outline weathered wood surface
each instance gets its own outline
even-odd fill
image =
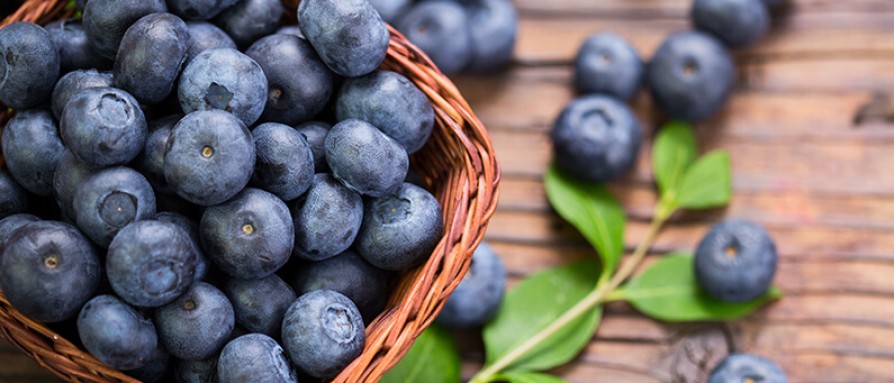
[[[671,250],[692,250],[711,223],[726,216],[763,222],[775,238],[782,257],[776,283],[786,291],[785,299],[744,320],[728,324],[667,325],[643,317],[624,304],[611,304],[595,339],[574,363],[554,371],[571,382],[701,382],[711,366],[731,350],[753,352],[779,360],[793,382],[894,382],[894,171],[894,103],[894,0],[795,0],[792,8],[757,47],[736,53],[740,76],[738,90],[722,114],[697,127],[702,146],[729,149],[733,157],[735,192],[733,203],[723,211],[680,215],[659,237],[652,258]],[[504,170],[501,205],[487,236],[507,264],[513,281],[539,269],[594,255],[580,235],[557,217],[546,203],[540,178],[550,156],[548,134],[553,118],[573,95],[569,63],[581,41],[590,33],[609,29],[628,38],[647,59],[669,32],[688,28],[687,11],[691,0],[516,0],[523,14],[516,63],[506,74],[490,77],[458,77],[457,82],[491,133]],[[625,241],[630,250],[645,234],[654,199],[647,145],[636,171],[613,187],[631,218]],[[8,344],[0,342],[0,382],[16,383],[56,381]],[[661,118],[643,93],[634,102],[638,116],[650,132]],[[464,342],[467,375],[476,370],[480,344]]]

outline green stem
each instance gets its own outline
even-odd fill
[[[674,211],[665,204],[659,204],[645,239],[638,245],[631,256],[607,283],[599,283],[595,289],[548,326],[502,357],[493,364],[477,373],[468,383],[486,383],[492,381],[496,375],[511,365],[551,336],[585,313],[593,309],[598,305],[604,302],[609,294],[613,292],[627,279],[633,274],[642,261],[654,242],[662,226]]]

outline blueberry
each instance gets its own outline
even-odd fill
[[[57,130],[56,124],[50,112],[45,109],[33,109],[18,112],[10,119],[2,133],[2,152],[8,172],[17,183],[30,192],[42,196],[48,196],[52,194],[52,187],[55,168],[65,148]]]
[[[109,246],[106,262],[106,271],[110,284],[117,295],[129,303],[139,307],[160,307],[173,301],[189,289],[193,283],[197,257],[188,234],[176,224],[152,220],[145,220],[130,224],[121,230]]]
[[[384,21],[391,24],[395,23],[409,8],[412,4],[412,0],[369,0],[369,2],[376,10]]]
[[[472,54],[467,70],[480,73],[493,72],[506,66],[512,58],[516,40],[519,20],[517,11],[510,0],[471,0],[466,8],[469,15],[469,20]]]
[[[253,185],[268,191],[285,201],[293,200],[304,194],[311,184],[314,174],[314,160],[311,146],[299,132],[289,126],[277,123],[265,123],[255,128],[252,134],[255,140],[257,156],[253,178]]]
[[[357,237],[356,249],[366,260],[377,267],[388,270],[405,270],[422,264],[430,255],[441,238],[444,229],[441,208],[435,197],[425,190],[413,184],[403,183],[393,196],[369,199],[365,203],[363,224]]]
[[[766,231],[758,225],[748,221],[730,220],[715,225],[705,236],[697,247],[695,259],[695,273],[701,287],[710,295],[720,300],[730,302],[741,302],[756,299],[765,293],[769,288],[776,270],[778,259],[775,244]]]
[[[208,20],[214,18],[223,11],[237,3],[239,0],[167,0],[167,4],[171,12],[187,20]]]
[[[217,383],[217,368],[219,355],[215,355],[207,359],[194,361],[184,360],[179,360],[174,369],[174,376],[177,383]]]
[[[49,100],[53,87],[60,74],[60,55],[49,33],[43,28],[33,23],[21,22],[15,22],[0,29],[0,78],[0,103],[17,110],[33,108]]]
[[[296,130],[303,135],[312,150],[315,172],[318,173],[326,172],[328,169],[325,159],[325,149],[324,145],[326,136],[331,128],[330,124],[324,122],[312,121],[297,126]]]
[[[613,180],[630,170],[636,162],[642,139],[642,130],[635,116],[627,105],[611,97],[599,95],[587,95],[579,98],[569,103],[555,121],[551,134],[555,160],[560,168],[579,178],[589,182],[605,182]]]
[[[390,71],[377,71],[365,76],[346,80],[339,93],[336,106],[336,115],[339,120],[354,119],[363,120],[376,127],[403,146],[407,152],[411,154],[419,150],[428,140],[434,127],[434,112],[430,101],[423,92],[404,76]]]
[[[113,88],[91,88],[85,89],[73,96],[64,108],[60,122],[60,131],[66,146],[83,162],[89,166],[98,167],[124,164],[134,159],[143,148],[148,131],[145,117],[137,101],[133,96],[122,90]]]
[[[172,193],[174,192],[168,184],[164,174],[164,156],[173,128],[176,124],[184,116],[177,114],[148,122],[148,134],[144,148],[132,164],[136,170],[140,171],[148,180],[156,192],[165,193]]]
[[[718,40],[704,33],[687,31],[673,34],[664,41],[653,56],[647,67],[647,79],[653,99],[660,108],[672,118],[693,121],[703,120],[715,114],[727,101],[735,81],[735,67],[729,52]]]
[[[179,298],[155,311],[155,319],[159,334],[159,340],[172,355],[181,359],[190,360],[201,360],[211,357],[224,346],[235,324],[235,320],[233,307],[225,295],[216,288],[209,284],[202,282],[196,284]]]
[[[132,169],[124,167],[114,167],[98,171],[87,177],[77,186],[73,198],[73,209],[78,227],[92,240],[99,245],[104,247],[108,245],[120,230],[132,222],[151,218],[155,213],[155,196],[147,180],[141,175]]]
[[[262,334],[249,334],[237,338],[226,345],[221,353],[217,366],[217,382],[224,383],[262,382],[269,383],[297,383],[296,373],[284,354],[284,350],[274,339]]]
[[[9,216],[18,213],[22,213],[26,211],[28,207],[28,194],[10,175],[5,169],[0,168],[0,220]]]
[[[112,86],[112,73],[99,72],[94,69],[76,70],[68,73],[61,77],[55,86],[51,98],[51,109],[54,115],[57,119],[61,119],[64,108],[73,97],[84,89],[97,88],[103,88]]]
[[[399,187],[406,175],[409,165],[407,152],[395,141],[368,123],[355,119],[348,119],[340,122],[331,129],[325,140],[326,161],[336,178],[349,188],[365,195],[379,197],[390,195]]]
[[[431,0],[419,3],[401,18],[396,26],[410,41],[425,52],[443,73],[450,74],[463,70],[471,61],[473,49],[470,23],[468,15],[461,5],[453,1],[445,0]]]
[[[227,48],[217,48],[203,51],[193,58],[186,67],[181,76],[178,91],[181,107],[185,113],[201,110],[224,110],[232,113],[247,126],[254,124],[259,118],[265,107],[268,91],[266,78],[261,67],[251,58],[233,49]]]
[[[307,193],[295,202],[292,216],[295,226],[295,240],[294,253],[302,259],[318,261],[330,258],[347,250],[355,240],[362,221],[363,211],[363,204],[361,196],[342,185],[329,174],[320,173],[315,175],[314,180]]]
[[[318,290],[303,295],[291,305],[285,316],[282,326],[282,336],[283,344],[292,362],[305,373],[317,378],[327,379],[335,376],[361,353],[365,341],[364,324],[360,314],[353,302],[342,294],[328,290]]]
[[[577,53],[574,64],[575,85],[578,92],[583,94],[596,93],[606,94],[624,101],[629,101],[635,96],[642,82],[644,70],[644,64],[638,53],[628,41],[615,33],[604,32],[589,36]]]
[[[298,295],[303,295],[312,291],[321,290],[331,290],[343,294],[356,304],[364,319],[369,322],[377,316],[385,306],[389,293],[389,273],[375,267],[370,264],[355,252],[349,250],[332,258],[323,261],[310,263],[301,268],[294,276],[292,280],[292,285]]]
[[[234,41],[221,29],[215,25],[208,22],[198,21],[187,22],[189,38],[187,57],[187,62],[191,61],[193,58],[203,51],[216,48],[225,48],[236,49],[237,47]]]
[[[94,173],[94,169],[87,166],[76,157],[71,151],[66,149],[63,153],[58,162],[54,172],[53,185],[53,195],[64,216],[73,221],[76,219],[73,202],[75,193],[81,182],[89,176]]]
[[[164,158],[164,170],[165,178],[178,195],[190,202],[205,206],[219,204],[233,197],[248,184],[255,164],[256,150],[251,134],[242,122],[231,114],[217,110],[192,112],[175,125],[171,134]]]
[[[196,255],[197,260],[194,277],[194,281],[198,282],[204,279],[209,272],[210,262],[201,247],[198,224],[182,214],[174,212],[161,212],[156,214],[154,218],[159,221],[175,224],[187,233]]]
[[[11,237],[13,233],[28,223],[41,220],[37,216],[26,213],[16,214],[10,215],[0,220],[0,257],[2,257],[3,251],[6,245],[6,243]]]
[[[174,83],[186,60],[189,38],[188,30],[184,21],[170,13],[153,13],[138,20],[127,30],[122,39],[113,69],[115,86],[130,92],[139,102],[152,104],[161,102],[171,93]]]
[[[100,263],[98,255],[90,243],[75,227],[61,222],[47,221],[26,222],[6,240],[0,260],[0,288],[11,304],[22,313],[35,320],[48,323],[64,321],[76,315],[81,308],[93,295],[100,281]]]
[[[152,358],[158,344],[158,340],[155,327],[151,321],[143,316],[136,310],[112,295],[100,295],[87,302],[81,310],[77,320],[78,333],[84,346],[89,353],[110,367],[122,370],[132,370],[146,365]]]
[[[710,383],[731,383],[750,382],[773,383],[788,383],[787,377],[781,367],[771,360],[759,356],[748,354],[732,354],[726,358],[712,370],[707,382]]]
[[[251,280],[244,280],[230,279],[223,285],[223,290],[229,298],[233,305],[237,322],[251,332],[264,334],[273,337],[278,337],[281,330],[281,325],[286,311],[297,298],[295,292],[284,281],[274,274],[261,279]]]
[[[487,243],[482,242],[475,251],[468,272],[447,301],[437,319],[439,323],[452,328],[472,328],[482,326],[495,315],[502,301],[506,282],[506,271],[499,257]]]
[[[259,189],[247,188],[232,199],[223,204],[208,208],[203,215],[200,225],[201,240],[204,248],[211,259],[222,271],[235,278],[244,279],[256,279],[268,276],[283,266],[288,260],[295,242],[295,230],[287,205],[274,195]]]
[[[256,41],[245,53],[261,66],[268,81],[268,97],[265,110],[261,116],[261,120],[292,124],[307,120],[317,115],[326,105],[332,94],[333,82],[333,75],[323,63],[311,45],[304,39],[284,34],[274,34]]]
[[[126,374],[144,383],[154,383],[162,381],[165,378],[171,363],[171,357],[159,342],[146,364],[136,369],[126,371],[122,371]]]
[[[728,46],[732,48],[741,48],[755,43],[768,29],[770,18],[767,6],[761,0],[694,0],[691,10],[691,17],[694,25],[699,29],[713,35],[724,42]]]
[[[166,11],[166,6],[164,0],[90,0],[85,7],[83,13],[83,21],[88,39],[96,53],[108,59],[115,59],[120,43],[128,28],[135,22],[144,16],[153,13]]]
[[[295,36],[306,40],[305,36],[298,25],[286,25],[279,28],[276,32],[276,34],[285,34]]]
[[[95,53],[89,41],[83,24],[80,19],[63,19],[49,23],[45,27],[59,52],[60,60],[61,74],[74,70],[97,68],[111,68],[112,61]]]
[[[280,0],[239,0],[235,5],[222,12],[215,23],[228,33],[239,47],[247,47],[260,38],[274,33],[278,27],[285,10]]]
[[[305,0],[298,5],[298,23],[307,39],[319,54],[322,60],[333,72],[346,77],[355,77],[364,75],[377,69],[384,60],[389,43],[390,33],[375,8],[366,0]]]

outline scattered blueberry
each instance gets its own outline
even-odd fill
[[[317,290],[330,290],[343,294],[356,304],[364,319],[368,322],[375,318],[385,306],[389,293],[389,273],[373,266],[355,252],[349,250],[334,257],[319,262],[315,262],[304,265],[294,276],[292,280],[292,285],[299,296]]]
[[[695,26],[699,29],[715,36],[732,48],[740,48],[753,44],[767,31],[770,21],[768,7],[761,0],[694,0],[691,10],[691,17]]]
[[[200,21],[191,21],[187,23],[189,37],[187,57],[187,62],[191,61],[193,58],[203,51],[216,48],[225,48],[236,49],[237,47],[234,41],[221,29],[215,25],[208,22]]]
[[[506,272],[501,260],[491,247],[483,241],[475,251],[468,272],[447,301],[437,319],[439,323],[452,328],[472,328],[482,326],[495,315],[502,301],[506,282]]]
[[[144,16],[153,13],[166,11],[165,1],[161,0],[90,0],[84,8],[82,20],[87,34],[88,40],[97,54],[108,59],[115,59],[120,43],[128,28],[135,22]]]
[[[318,121],[312,121],[300,125],[296,127],[297,131],[302,134],[308,143],[312,151],[315,171],[317,173],[328,172],[328,166],[325,160],[325,138],[331,128],[330,124]]]
[[[136,99],[125,91],[114,88],[88,88],[74,95],[64,107],[60,123],[60,131],[65,144],[82,162],[92,167],[98,167],[125,164],[135,158],[143,148],[148,131],[145,117]]]
[[[732,354],[727,357],[713,369],[708,379],[707,383],[740,383],[744,382],[777,383],[788,383],[787,377],[780,366],[771,360],[759,356],[748,354]]]
[[[161,193],[172,193],[174,192],[168,184],[164,174],[164,157],[171,133],[175,125],[183,116],[179,114],[175,114],[160,119],[154,120],[148,122],[148,134],[144,148],[132,164],[134,168],[142,173],[150,183],[155,191]]]
[[[14,214],[23,213],[28,209],[28,194],[10,175],[5,169],[0,168],[0,220]]]
[[[53,184],[53,194],[62,212],[63,216],[73,221],[76,219],[73,202],[75,192],[82,181],[92,174],[95,170],[82,163],[71,151],[66,149],[61,156],[58,162],[54,173]]]
[[[653,99],[658,106],[672,118],[690,121],[700,121],[712,116],[725,104],[731,92],[735,78],[735,68],[730,54],[722,44],[712,36],[699,32],[688,31],[673,34],[664,41],[655,53],[647,67],[647,79]]]
[[[577,91],[582,94],[597,93],[605,94],[626,101],[631,100],[636,94],[643,80],[644,64],[637,52],[627,40],[616,34],[607,32],[590,35],[577,53],[574,64],[575,84]]]
[[[318,261],[330,258],[347,250],[355,240],[362,221],[363,211],[363,203],[360,195],[348,189],[328,174],[321,173],[316,175],[312,184],[307,193],[295,202],[292,216],[295,226],[295,240],[294,253],[302,259]]]
[[[249,57],[233,49],[227,48],[217,48],[203,51],[194,57],[185,68],[179,80],[178,94],[181,106],[185,113],[201,110],[222,110],[232,113],[247,126],[254,124],[264,110],[268,93],[267,80],[260,66]]]
[[[268,96],[265,109],[261,117],[262,121],[269,121],[287,124],[295,124],[312,118],[322,111],[331,97],[333,85],[333,75],[323,63],[311,45],[304,39],[284,34],[274,34],[256,41],[245,53],[260,65],[268,81]]]
[[[260,38],[274,33],[279,26],[280,20],[285,12],[281,0],[239,0],[236,4],[221,13],[215,22],[241,47],[247,47]]]
[[[705,236],[697,247],[695,258],[695,273],[701,287],[710,295],[720,300],[730,302],[741,302],[756,299],[765,293],[769,288],[776,270],[778,259],[775,244],[766,231],[756,224],[747,221],[729,220],[715,225]]]
[[[231,7],[239,1],[237,0],[167,0],[167,4],[171,12],[187,20],[208,20],[214,18],[227,8]]]
[[[322,60],[333,72],[346,77],[355,77],[364,75],[377,69],[384,60],[389,43],[390,33],[375,8],[366,0],[305,0],[298,5],[298,22],[304,35],[319,54]]]
[[[284,350],[274,339],[262,334],[249,334],[237,338],[226,345],[221,353],[217,366],[217,382],[222,383],[237,383],[254,382],[277,383],[297,383],[296,372],[287,359]],[[253,361],[247,364],[246,361]]]
[[[314,161],[312,148],[302,134],[289,126],[277,123],[265,123],[255,128],[252,133],[255,142],[257,155],[253,177],[253,184],[258,187],[270,192],[285,201],[291,201],[305,193],[312,183],[314,175]]]
[[[373,197],[381,197],[393,194],[405,178],[409,165],[407,151],[397,142],[368,123],[358,119],[347,119],[336,124],[327,135],[325,142],[326,161],[334,176],[346,186],[362,194]]]
[[[179,212],[166,212],[157,213],[154,218],[159,221],[175,224],[188,234],[191,243],[197,256],[197,262],[193,281],[198,282],[204,279],[209,272],[210,262],[201,247],[198,224]]]
[[[363,221],[355,246],[358,252],[368,261],[375,266],[387,270],[405,270],[422,264],[431,254],[443,234],[443,218],[440,204],[429,192],[413,184],[403,183],[392,196],[368,199],[365,203]]]
[[[106,262],[106,271],[110,284],[117,295],[132,305],[140,307],[160,307],[173,301],[189,289],[193,283],[197,256],[187,233],[176,224],[152,220],[145,220],[130,224],[121,230],[109,246]]]
[[[403,16],[397,24],[397,29],[402,33],[414,44],[425,52],[443,73],[450,74],[458,72],[466,67],[472,58],[472,37],[468,15],[463,7],[456,2],[448,0],[431,0],[419,3]]]
[[[146,364],[136,369],[123,371],[126,374],[138,380],[143,383],[154,383],[162,381],[165,377],[171,364],[171,357],[159,342],[148,360]]]
[[[230,279],[223,285],[223,290],[232,303],[235,311],[236,322],[251,332],[264,334],[275,338],[279,336],[284,315],[289,306],[297,299],[296,293],[281,279],[274,274],[261,279],[247,280]]]
[[[0,261],[0,288],[11,304],[24,314],[35,320],[48,323],[64,321],[76,315],[84,304],[93,296],[99,283],[101,270],[99,257],[89,241],[74,227],[66,223],[50,221],[24,222],[6,241]]]
[[[54,85],[60,75],[60,55],[49,33],[43,28],[33,23],[21,22],[15,22],[0,29],[0,71],[3,75],[0,84],[0,103],[14,109],[20,110],[33,108],[48,101]]]
[[[434,112],[430,101],[423,92],[404,76],[392,71],[376,71],[365,76],[346,80],[339,93],[336,105],[336,114],[339,120],[360,119],[376,127],[403,146],[407,152],[411,154],[421,149],[431,135],[434,124]]]
[[[155,320],[159,334],[159,340],[172,355],[181,359],[190,360],[202,360],[211,357],[221,349],[229,338],[235,324],[234,310],[230,302],[223,293],[211,285],[200,281],[180,297],[155,311]]]
[[[578,98],[567,105],[554,123],[551,135],[556,163],[562,169],[581,179],[591,182],[606,182],[615,179],[630,170],[636,162],[642,139],[642,130],[638,121],[628,106],[613,98],[601,95],[589,95]]]
[[[127,30],[122,39],[113,69],[115,86],[127,91],[141,102],[152,104],[161,102],[170,94],[186,60],[189,38],[187,26],[183,20],[170,13],[153,13],[138,20]]]
[[[394,24],[410,7],[412,4],[412,0],[369,0],[369,2],[376,10],[384,21],[390,24]]]
[[[98,245],[106,247],[121,229],[133,222],[151,218],[156,213],[155,196],[149,183],[141,174],[129,168],[123,167],[114,167],[98,171],[85,178],[76,188],[72,202],[73,209],[78,227],[92,240]]]
[[[17,112],[8,122],[2,133],[2,152],[8,172],[17,183],[30,192],[42,196],[48,196],[52,194],[53,179],[56,166],[65,148],[57,130],[56,124],[49,110],[43,109],[31,109]]]
[[[470,0],[466,6],[469,17],[469,22],[472,52],[470,61],[466,69],[470,71],[482,73],[493,72],[505,67],[511,61],[515,45],[519,21],[517,11],[510,0]]]
[[[282,326],[282,338],[284,347],[293,363],[304,372],[314,377],[325,379],[332,378],[361,353],[365,340],[363,319],[353,302],[342,294],[328,290],[318,290],[303,295],[291,305],[285,316]]]
[[[86,70],[76,70],[68,73],[61,77],[55,86],[51,98],[51,107],[53,114],[57,119],[61,119],[64,108],[70,99],[85,89],[94,88],[104,88],[112,86],[112,74],[105,72],[99,72],[94,69],[88,69]]]
[[[111,60],[105,58],[95,53],[89,42],[84,26],[80,19],[63,19],[49,23],[45,27],[51,38],[59,51],[61,72],[59,73],[64,73],[74,70],[97,68],[103,69],[110,68],[112,63]]]
[[[251,134],[242,122],[231,114],[218,110],[192,112],[187,115],[176,124],[170,136],[164,159],[164,172],[166,180],[179,196],[190,202],[205,206],[219,204],[233,197],[248,184],[255,164],[256,150]]]
[[[147,364],[152,358],[158,344],[158,340],[155,327],[152,322],[126,303],[111,295],[100,295],[87,302],[81,310],[77,320],[78,333],[82,342],[89,353],[110,367],[121,370],[131,370],[139,368]]]
[[[232,199],[223,204],[211,207],[206,210],[200,223],[200,236],[203,247],[210,258],[222,271],[235,278],[244,279],[256,279],[268,276],[283,266],[289,259],[295,240],[295,230],[288,207],[274,195],[259,189],[247,188]]]

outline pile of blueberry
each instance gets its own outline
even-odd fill
[[[425,52],[443,73],[451,74],[462,71],[473,73],[490,73],[505,67],[512,59],[518,28],[518,13],[510,0],[369,0],[385,21],[392,24],[414,44]]]
[[[395,72],[376,70],[385,58],[389,37],[386,25],[367,0],[303,0],[296,13],[301,28],[279,28],[285,10],[279,0],[90,0],[83,5],[83,19],[61,20],[45,26],[21,22],[0,29],[0,103],[17,110],[1,132],[4,168],[0,173],[0,288],[15,308],[31,318],[64,329],[73,327],[76,341],[102,362],[144,381],[213,382],[290,382],[332,378],[360,354],[365,342],[364,326],[382,312],[396,274],[424,263],[442,237],[443,219],[439,202],[427,190],[406,181],[410,154],[422,149],[434,129],[434,111],[428,99],[410,80]]]

